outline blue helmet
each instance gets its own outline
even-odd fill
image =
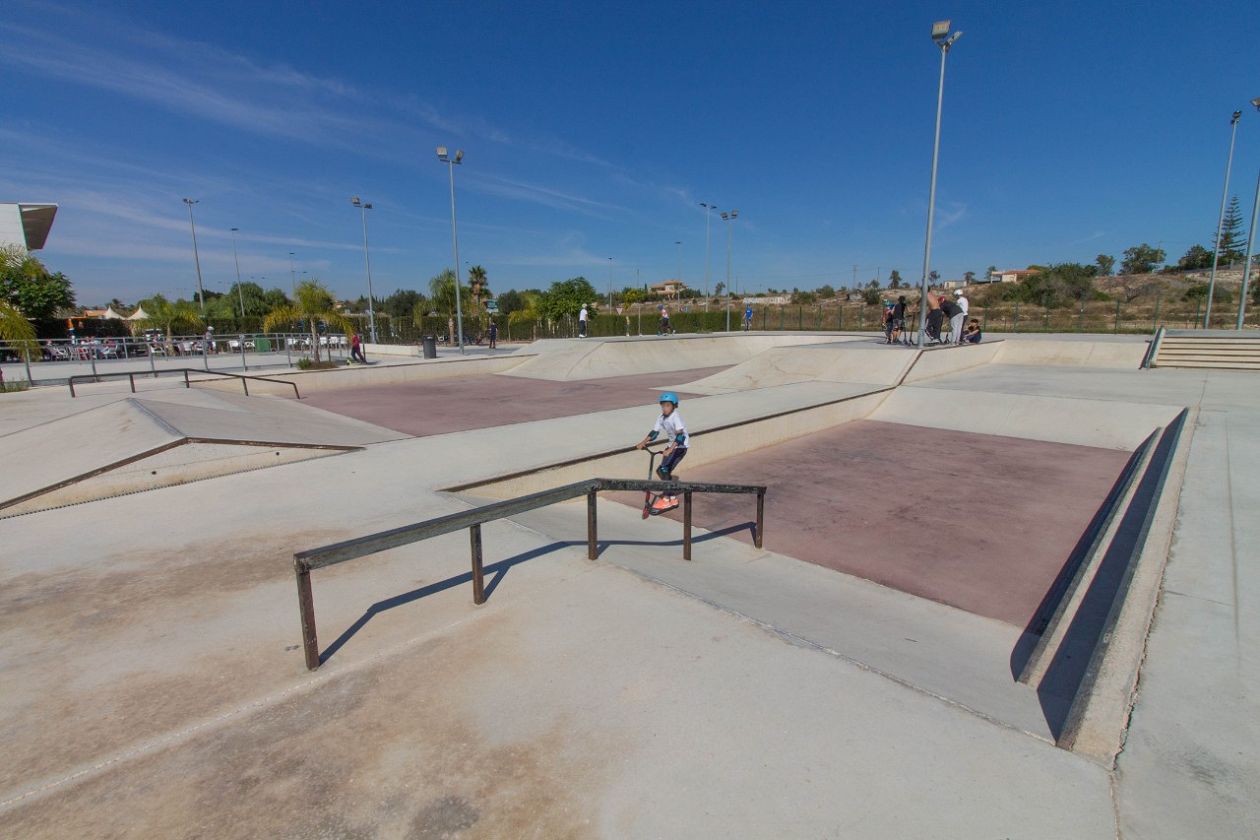
[[[668,391],[661,394],[657,403],[671,402],[676,409],[680,402],[677,394],[671,391]]]

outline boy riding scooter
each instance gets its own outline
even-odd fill
[[[657,419],[652,430],[636,445],[636,449],[643,450],[663,433],[668,437],[670,444],[663,452],[662,462],[655,472],[664,481],[676,480],[673,471],[686,454],[688,448],[686,427],[678,410],[679,398],[673,391],[662,393],[658,401],[662,412]],[[679,503],[675,495],[663,495],[652,502],[650,513],[659,514],[677,507]]]

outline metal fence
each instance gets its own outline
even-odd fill
[[[163,335],[151,334],[132,337],[100,337],[65,339],[40,339],[29,342],[0,342],[0,356],[5,380],[9,382],[24,380],[32,384],[64,384],[71,376],[134,372],[156,372],[167,369],[198,367],[204,370],[246,370],[269,367],[292,367],[298,360],[313,355],[313,340],[309,334],[275,333],[243,333],[226,335],[216,332],[196,335]],[[318,336],[321,357],[337,360],[350,356],[350,342],[344,334],[337,333]]]

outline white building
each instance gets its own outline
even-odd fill
[[[0,247],[17,247],[26,252],[43,249],[58,208],[58,204],[14,203],[0,203]]]

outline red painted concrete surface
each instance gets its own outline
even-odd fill
[[[722,366],[601,379],[563,382],[486,374],[420,382],[341,389],[315,393],[303,398],[304,403],[418,437],[636,406],[652,406],[663,383],[692,381],[727,369]]]
[[[795,441],[691,470],[683,463],[678,474],[683,480],[767,484],[765,548],[1022,627],[1027,624],[1130,456],[1128,452],[860,420]],[[694,523],[711,531],[752,520],[755,502],[747,496],[696,495]],[[641,505],[641,495],[621,496],[627,504]],[[747,529],[738,538],[751,539]]]

